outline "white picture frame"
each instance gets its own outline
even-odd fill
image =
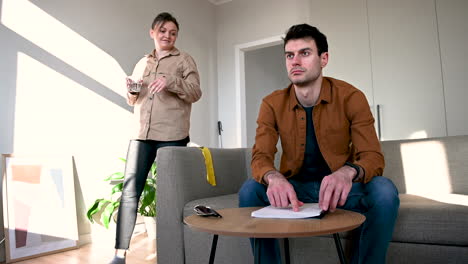
[[[2,154],[3,182],[3,208],[6,256],[6,263],[11,263],[40,256],[77,248],[78,232],[72,160],[72,156],[62,156],[40,155],[30,156],[24,155]]]

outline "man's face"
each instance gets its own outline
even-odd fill
[[[285,52],[286,66],[289,78],[294,85],[299,86],[304,86],[314,82],[322,75],[322,68],[326,66],[328,62],[328,52],[323,52],[319,57],[315,40],[308,38],[304,38],[302,39],[293,39],[288,41],[285,46]]]
[[[178,31],[177,27],[173,22],[169,21],[167,22],[166,22],[161,25],[156,25],[155,28],[150,30],[151,39],[152,38],[153,38],[156,46],[158,46],[161,50],[165,50],[167,51],[171,50],[174,46],[178,35]]]

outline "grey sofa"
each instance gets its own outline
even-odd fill
[[[400,209],[392,241],[388,250],[387,263],[468,263],[468,136],[449,137],[416,140],[384,141],[382,145],[386,161],[384,176],[392,179],[400,191]],[[238,206],[237,193],[242,184],[251,174],[250,166],[251,150],[246,148],[236,149],[211,149],[217,184],[214,188],[206,180],[205,161],[199,148],[166,147],[159,150],[157,157],[158,170],[157,235],[157,248],[158,264],[208,263],[212,235],[192,230],[183,224],[183,217],[193,214],[192,207],[197,204],[204,204],[218,209]],[[322,237],[300,238],[290,239],[291,263],[339,263],[332,236]],[[248,239],[235,237],[219,236],[215,263],[254,263]],[[341,234],[345,250],[349,249],[351,233]]]

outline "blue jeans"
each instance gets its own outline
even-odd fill
[[[353,245],[353,253],[351,263],[370,263],[374,264],[385,263],[386,253],[390,241],[392,236],[400,202],[398,196],[398,192],[391,180],[381,176],[376,176],[368,184],[358,183],[353,183],[345,205],[339,208],[345,209],[361,213],[366,216],[366,220],[358,230],[359,236]],[[270,205],[268,198],[266,194],[267,186],[259,183],[249,178],[242,186],[239,193],[239,207],[247,207],[266,206]],[[297,181],[293,179],[289,179],[295,190],[299,200],[305,203],[317,203],[318,201],[320,186],[321,182],[315,181]],[[278,239],[261,238],[259,242],[261,255],[261,263],[275,264],[281,262]]]

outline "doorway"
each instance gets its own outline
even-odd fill
[[[277,36],[236,46],[236,70],[237,118],[238,138],[241,143],[241,147],[252,147],[255,139],[256,121],[261,103],[263,98],[274,91],[285,88],[290,83],[286,72],[282,36]]]
[[[247,147],[252,147],[255,141],[256,128],[257,126],[256,121],[261,103],[263,98],[273,92],[273,91],[285,88],[289,84],[289,80],[287,76],[285,65],[283,44],[275,45],[276,46],[267,47],[245,52],[245,91],[246,113],[246,139]]]

